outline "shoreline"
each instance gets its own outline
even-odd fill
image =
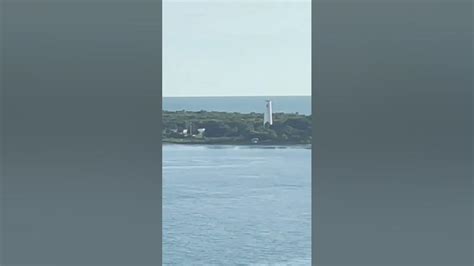
[[[215,147],[219,146],[230,147],[242,147],[263,148],[293,148],[312,149],[312,144],[248,144],[240,143],[242,144],[216,143],[184,143],[166,142],[162,142],[162,146],[202,146]]]
[[[313,144],[311,143],[289,142],[267,141],[255,143],[251,143],[246,140],[229,140],[195,139],[190,139],[186,140],[180,139],[176,139],[162,138],[162,143],[165,144],[192,145],[219,145],[242,146],[309,146]]]

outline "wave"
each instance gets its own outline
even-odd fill
[[[310,266],[311,264],[311,258],[296,258],[290,260],[279,262],[273,263],[275,262],[266,262],[252,263],[248,265],[255,266],[286,266],[290,265],[295,266]]]

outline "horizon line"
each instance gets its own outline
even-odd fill
[[[310,97],[313,95],[187,95],[185,96],[162,96],[162,98],[208,98],[229,97]]]

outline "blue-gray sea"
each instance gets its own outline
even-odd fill
[[[163,264],[168,265],[311,265],[311,150],[303,147],[266,147],[244,146],[163,145]]]
[[[232,112],[251,113],[249,112],[263,113],[265,106],[265,100],[272,100],[273,110],[275,112],[298,113],[307,115],[311,113],[311,96],[241,96],[237,97],[163,97],[163,109],[169,111],[177,111],[181,110],[194,111],[206,110],[207,111],[219,111]]]

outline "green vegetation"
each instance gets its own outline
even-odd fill
[[[273,113],[273,125],[263,125],[263,114],[257,113],[244,114],[240,113],[198,111],[198,112],[179,111],[173,112],[167,111],[163,111],[163,124],[164,128],[162,137],[164,143],[207,144],[283,144],[287,145],[294,144],[310,144],[312,132],[311,123],[311,116],[297,114],[281,113]],[[186,128],[192,134],[182,134]],[[204,132],[200,134],[198,129],[205,128]]]

